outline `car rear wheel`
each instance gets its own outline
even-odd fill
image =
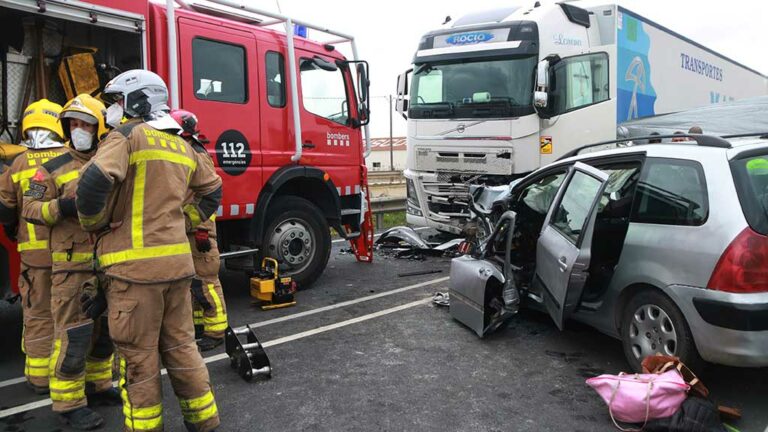
[[[626,359],[633,370],[637,372],[641,372],[641,362],[648,355],[660,354],[677,356],[695,372],[703,365],[697,350],[689,327],[681,312],[671,300],[659,292],[647,290],[640,292],[630,299],[623,311],[621,330],[621,339]]]
[[[269,209],[267,220],[269,222],[264,234],[264,247],[265,255],[275,258],[280,264],[281,274],[287,276],[291,276],[297,283],[299,289],[308,288],[323,272],[329,259],[331,247],[330,229],[319,208],[307,200],[299,197],[291,196],[284,196],[276,199]]]

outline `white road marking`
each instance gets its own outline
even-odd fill
[[[249,325],[253,328],[257,328],[316,314],[343,307],[392,295],[418,288],[446,281],[450,278],[448,277],[441,277],[412,285],[359,298],[314,309],[268,320],[257,322]],[[26,377],[19,377],[0,382],[0,388],[22,383],[26,381]]]
[[[419,300],[369,314],[323,326],[310,330],[279,338],[263,343],[262,346],[266,348],[290,342],[333,330],[362,322],[404,310],[425,304],[431,301],[431,297]],[[2,410],[0,410],[0,419],[17,414],[48,406],[52,404],[49,398]],[[222,353],[209,357],[203,359],[206,364],[229,358],[226,353]],[[166,369],[162,369],[161,374],[167,374]],[[118,384],[113,382],[113,386]]]
[[[338,239],[336,240],[332,240],[332,243],[336,243],[347,242],[350,240],[342,239]],[[417,227],[419,228],[414,228],[414,231],[420,231],[430,229],[429,227]],[[374,238],[380,237],[382,233],[379,233],[374,235]]]

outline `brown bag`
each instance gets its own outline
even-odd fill
[[[709,397],[709,391],[700,379],[683,363],[677,357],[659,354],[648,356],[642,361],[641,365],[643,373],[663,373],[669,370],[674,369],[678,370],[683,378],[691,387],[689,394],[697,396],[706,399]],[[721,416],[726,419],[733,420],[737,420],[741,418],[742,414],[740,409],[718,405],[717,408]]]

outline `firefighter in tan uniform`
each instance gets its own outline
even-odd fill
[[[197,344],[202,351],[208,351],[222,344],[224,340],[224,332],[228,324],[225,301],[221,284],[218,276],[220,265],[219,251],[216,242],[216,233],[215,214],[192,229],[192,221],[187,217],[188,235],[191,247],[196,276],[192,281],[191,287],[193,307],[193,315],[196,336],[201,332],[201,337]],[[181,136],[191,144],[203,145],[200,135],[197,118],[193,113],[183,110],[175,110],[170,113],[173,118],[182,128]],[[185,209],[194,209],[192,199],[194,198],[190,192],[187,198]],[[208,157],[203,159],[210,169],[214,170],[212,158]]]
[[[21,297],[24,325],[22,348],[26,355],[25,364],[25,374],[28,386],[40,395],[49,392],[49,364],[53,340],[54,327],[51,315],[51,258],[48,247],[49,228],[32,225],[21,217],[23,195],[29,188],[30,180],[40,165],[58,156],[65,151],[63,144],[63,134],[58,118],[62,107],[43,98],[29,105],[23,114],[22,125],[22,143],[29,149],[16,156],[0,177],[0,223],[16,226],[17,247],[21,260],[21,271],[19,279],[19,290]]]
[[[120,394],[112,385],[112,363],[113,345],[109,335],[105,316],[93,320],[81,311],[80,297],[82,284],[93,277],[93,247],[88,234],[80,227],[75,206],[75,192],[80,170],[96,151],[98,141],[108,133],[104,122],[105,108],[103,104],[88,94],[82,94],[66,103],[59,118],[70,146],[65,153],[43,164],[31,180],[30,187],[24,195],[22,216],[30,222],[51,227],[50,244],[52,259],[52,313],[54,321],[54,345],[50,368],[50,392],[54,412],[60,413],[62,420],[76,429],[89,430],[103,425],[103,418],[86,405],[95,403],[120,404]]]
[[[117,127],[100,144],[97,153],[84,168],[76,193],[76,205],[81,226],[96,233],[98,263],[109,279],[104,295],[86,299],[84,304],[91,314],[98,314],[105,300],[108,305],[109,330],[121,360],[120,388],[123,399],[124,426],[127,431],[162,431],[162,394],[160,363],[166,368],[183,414],[185,426],[191,431],[211,431],[219,425],[219,418],[206,367],[195,344],[192,316],[190,285],[194,269],[182,208],[189,189],[194,192],[196,202],[189,211],[194,214],[193,220],[207,220],[218,207],[221,199],[221,178],[203,162],[204,150],[190,145],[177,135],[180,129],[167,112],[168,90],[160,77],[150,71],[132,70],[120,74],[106,85],[102,95],[113,102],[107,111],[107,123]],[[123,116],[130,119],[124,124],[118,124]]]

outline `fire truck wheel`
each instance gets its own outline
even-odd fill
[[[299,289],[308,288],[323,272],[329,259],[331,248],[330,228],[320,209],[306,199],[293,196],[278,197],[269,207],[267,220],[270,222],[265,231],[264,240],[266,256],[272,257],[280,261],[281,274],[292,277],[297,283]]]

